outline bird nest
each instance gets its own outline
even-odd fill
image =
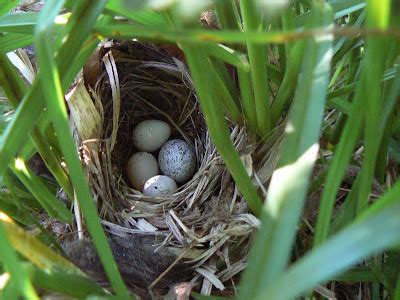
[[[147,297],[152,294],[164,294],[175,284],[186,282],[186,289],[194,288],[204,294],[234,290],[236,275],[244,269],[251,237],[259,222],[251,213],[209,137],[204,118],[200,110],[190,75],[183,61],[170,56],[169,52],[153,45],[136,42],[112,43],[104,45],[91,59],[84,70],[85,85],[80,81],[67,97],[70,112],[71,123],[91,189],[101,218],[108,235],[113,252],[123,278],[135,293]],[[158,119],[167,122],[172,127],[172,138],[184,139],[195,149],[198,169],[192,179],[183,185],[171,196],[154,198],[147,197],[130,186],[125,167],[128,159],[136,150],[133,145],[132,132],[137,123],[148,119]],[[237,126],[231,126],[231,138],[242,157],[251,171],[251,158],[256,157],[259,167],[254,182],[263,185],[269,178],[271,168],[265,167],[274,162],[266,160],[266,154],[271,148],[269,143],[263,143],[262,150],[252,146],[244,128]],[[90,241],[81,238],[71,244],[65,252],[76,264],[100,281],[107,281]],[[78,230],[83,227],[77,217]],[[259,155],[250,156],[255,150]]]

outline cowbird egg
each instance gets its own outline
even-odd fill
[[[166,122],[159,120],[145,120],[136,126],[133,131],[133,143],[136,148],[141,151],[152,152],[157,150],[167,141],[170,136],[171,132],[171,128]]]
[[[159,170],[156,158],[152,154],[145,152],[138,152],[133,154],[128,161],[127,166],[127,174],[131,184],[137,190],[142,191],[144,185],[147,180],[152,177],[159,174]]]
[[[161,147],[158,158],[160,169],[164,175],[170,176],[174,180],[179,183],[185,183],[192,177],[196,170],[196,157],[194,152],[190,146],[184,141],[179,139],[174,139],[167,142]]]
[[[163,175],[158,175],[153,177],[146,181],[144,185],[143,194],[147,196],[151,196],[155,197],[160,196],[168,196],[173,194],[177,189],[177,185],[173,179],[167,176]]]

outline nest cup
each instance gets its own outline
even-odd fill
[[[194,287],[206,295],[216,291],[231,290],[235,277],[245,266],[248,252],[250,236],[258,225],[258,220],[251,214],[209,137],[203,116],[200,110],[189,72],[181,60],[170,56],[168,52],[153,45],[136,42],[115,42],[101,48],[84,69],[84,79],[92,97],[82,97],[86,90],[82,83],[72,90],[68,98],[72,125],[77,143],[80,148],[82,160],[100,216],[107,231],[116,260],[124,279],[134,292],[144,295],[148,292],[166,293],[170,287],[181,282],[191,282],[189,289]],[[156,119],[167,122],[172,130],[171,138],[184,139],[194,148],[197,159],[197,171],[191,180],[181,186],[173,195],[165,197],[147,197],[130,186],[126,173],[127,159],[138,150],[133,146],[132,133],[134,128],[141,120]],[[231,137],[243,156],[255,149],[248,149],[249,144],[244,128],[233,127]],[[80,267],[99,278],[102,271],[101,266],[84,262],[77,258],[79,251],[75,248],[68,253]],[[93,90],[88,83],[94,78],[98,79]],[[120,254],[127,252],[129,259]]]

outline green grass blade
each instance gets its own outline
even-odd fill
[[[391,136],[393,133],[392,129],[396,117],[393,113],[395,106],[396,100],[400,90],[400,66],[399,64],[400,60],[397,60],[397,74],[394,80],[387,85],[386,86],[386,93],[383,94],[384,104],[383,102],[382,114],[380,120],[380,132],[379,137],[382,141],[378,153],[376,160],[375,177],[382,185],[385,180],[385,176],[387,164],[385,163],[379,163],[381,162],[385,162],[388,156],[389,149]]]
[[[170,42],[179,43],[184,42],[188,43],[205,42],[232,43],[239,43],[250,42],[256,44],[274,43],[279,44],[285,43],[289,41],[300,40],[314,35],[315,31],[308,30],[300,31],[295,30],[282,32],[280,31],[252,31],[244,32],[228,30],[185,29],[173,30],[166,27],[160,28],[147,27],[139,24],[130,24],[123,21],[114,20],[105,26],[101,24],[96,24],[95,29],[97,33],[110,38],[121,39],[135,39],[157,40],[160,42]],[[377,32],[372,32],[371,35],[385,35],[396,40],[400,40],[398,34],[394,31],[382,32],[378,30]],[[339,27],[337,34],[353,37],[355,33],[350,33],[342,32]]]
[[[197,93],[198,93],[201,106],[205,116],[206,121],[212,141],[223,158],[237,185],[240,191],[243,195],[252,211],[257,214],[260,212],[262,203],[241,161],[237,151],[231,141],[227,125],[219,102],[214,100],[214,96],[208,92],[209,81],[210,79],[207,73],[204,72],[203,67],[207,60],[206,51],[197,45],[193,45],[185,44],[183,47],[194,81]]]
[[[32,282],[35,287],[49,291],[53,291],[77,298],[82,299],[90,295],[100,295],[98,296],[106,295],[105,291],[96,283],[85,276],[77,274],[73,274],[59,270],[53,270],[50,272],[46,272],[26,262],[22,267],[26,270]]]
[[[19,4],[19,1],[17,0],[8,0],[10,1],[0,3],[0,16],[4,15],[5,14],[15,7]]]
[[[14,50],[28,46],[32,44],[34,39],[33,36],[29,35],[21,34],[5,33],[7,34],[2,34],[0,37],[0,53],[4,54]]]
[[[352,188],[348,194],[344,202],[338,211],[335,215],[330,228],[330,233],[336,232],[342,229],[353,221],[356,214],[357,206],[357,196],[359,192],[360,186],[360,176],[357,177],[353,184]]]
[[[342,136],[338,145],[332,162],[330,166],[326,180],[325,188],[322,195],[319,213],[314,240],[314,245],[320,245],[328,236],[331,218],[336,194],[350,159],[355,144],[359,137],[362,123],[362,108],[363,104],[361,100],[363,98],[361,95],[362,91],[360,91],[358,97],[352,107],[352,111],[350,115],[351,121],[346,123]]]
[[[361,65],[358,57],[360,53],[360,48],[356,48],[351,50],[346,57],[348,60],[348,70],[346,76],[346,84],[352,84],[357,78],[359,74],[361,69]],[[334,145],[338,143],[344,127],[349,118],[348,117],[349,113],[350,115],[351,108],[347,113],[339,115],[335,127],[334,131],[330,139],[330,143]],[[351,92],[347,97],[347,103],[351,103],[353,95]],[[343,61],[347,60],[342,58]],[[332,84],[334,84],[332,80]]]
[[[393,299],[396,300],[400,300],[400,271],[397,275],[397,278],[395,290],[393,295]]]
[[[5,96],[7,96],[9,102],[14,109],[16,108],[24,95],[28,90],[26,85],[22,79],[16,68],[14,67],[9,59],[6,54],[0,54],[0,84],[4,92]]]
[[[251,74],[250,70],[246,71],[239,68],[237,70],[238,75],[238,79],[240,90],[242,107],[245,118],[246,124],[252,132],[257,132],[257,127],[256,110],[253,91],[252,86],[251,78]]]
[[[251,70],[256,111],[256,116],[258,133],[261,137],[265,137],[269,132],[271,128],[270,107],[270,98],[268,86],[267,61],[268,61],[267,50],[267,45],[265,44],[258,45],[248,41],[247,44],[247,48]],[[253,0],[240,0],[240,6],[243,20],[244,30],[248,32],[261,30],[262,22],[261,16],[257,10]]]
[[[27,273],[23,268],[10,242],[7,237],[6,231],[1,221],[0,222],[0,259],[7,267],[12,279],[16,284],[16,288],[20,294],[20,296],[23,296],[27,299],[39,299],[38,295],[34,289]],[[6,216],[0,211],[0,218],[6,218]]]
[[[234,123],[238,124],[242,124],[242,116],[241,112],[237,103],[237,98],[233,89],[234,87],[229,84],[233,82],[230,78],[226,78],[222,72],[226,71],[225,66],[217,61],[213,61],[209,60],[208,63],[209,76],[212,78],[210,87],[211,93],[217,95],[219,100],[223,103],[228,116]]]
[[[337,59],[339,51],[344,48],[345,49],[349,49],[352,44],[356,41],[352,40],[351,40],[345,37],[342,37],[335,43],[334,48],[334,56],[335,54],[334,61]],[[345,25],[348,26],[353,26],[350,28],[360,28],[360,26],[364,23],[366,15],[364,10],[357,18],[355,21],[350,24]],[[350,18],[353,18],[353,15],[350,15]],[[339,57],[343,57],[343,55],[339,55]]]
[[[246,54],[237,50],[233,49],[222,44],[217,44],[211,43],[207,45],[207,51],[209,56],[219,59],[238,68],[246,71],[250,71],[250,65]]]
[[[344,95],[354,92],[359,84],[360,84],[360,80],[355,82],[351,83],[328,93],[328,99],[329,99]],[[396,68],[392,68],[385,71],[381,80],[383,81],[387,81],[392,79],[395,78],[396,74]]]
[[[346,115],[348,115],[350,114],[352,109],[351,107],[351,103],[346,100],[342,97],[334,97],[336,98],[328,99],[327,100],[327,104],[328,108],[333,108]]]
[[[77,73],[86,61],[84,57],[87,57],[97,44],[98,38],[89,35],[91,31],[90,25],[95,23],[104,6],[104,1],[94,2],[79,2],[79,12],[74,23],[77,26],[72,26],[72,31],[67,37],[56,57],[58,64],[59,71],[62,76],[62,83],[63,91],[67,89]],[[24,97],[17,109],[14,118],[8,125],[0,140],[0,183],[1,177],[6,169],[8,163],[17,151],[19,146],[23,144],[32,128],[45,107],[45,104],[37,81],[34,81],[32,87]],[[87,46],[78,57],[75,64],[72,64],[78,51],[83,43],[79,39],[85,40],[89,36],[90,41]],[[104,27],[104,23],[101,19],[98,24]],[[37,14],[35,20],[34,25],[37,21]],[[11,140],[14,142],[6,142]]]
[[[288,61],[287,66],[283,80],[278,90],[277,94],[271,107],[271,115],[272,121],[275,125],[281,116],[283,108],[288,104],[290,98],[293,94],[296,87],[295,83],[299,73],[303,55],[306,43],[305,41],[298,41],[291,47],[287,61]]]
[[[237,6],[234,0],[213,0],[213,1],[218,18],[223,28],[230,29],[241,29],[241,22]]]
[[[330,278],[332,280],[344,282],[349,283],[365,282],[369,282],[376,281],[376,277],[375,276],[368,267],[355,267],[341,274],[336,275]]]
[[[33,128],[32,136],[35,146],[47,167],[53,175],[71,201],[73,198],[73,190],[68,176],[65,171],[62,167],[62,158],[60,154],[54,146],[48,140],[37,128]]]
[[[290,31],[295,29],[296,28],[294,22],[294,12],[291,6],[289,4],[289,6],[283,9],[281,18],[282,28],[285,31]],[[293,43],[292,42],[289,42],[285,43],[286,58],[285,60],[287,61],[290,52],[292,47],[293,47]]]
[[[388,207],[395,205],[399,200],[398,196],[400,192],[400,182],[395,182],[397,183],[393,186],[392,186],[390,190],[376,202],[365,210],[364,212],[357,217],[356,221],[364,220],[365,219],[376,214],[385,209]]]
[[[4,212],[12,218],[21,224],[28,226],[35,224],[36,219],[32,216],[32,212],[23,204],[21,204],[22,200],[17,198],[12,195],[1,193],[0,196],[0,210]]]
[[[84,45],[88,38],[92,40],[94,39],[91,34],[93,25],[99,20],[99,24],[105,26],[101,19],[98,18],[103,11],[107,0],[95,0],[97,1],[83,2],[79,2],[77,5],[77,12],[70,20],[71,24],[67,24],[70,28],[70,30],[65,38],[63,38],[62,45],[57,54],[56,58],[57,66],[61,74],[62,74],[71,68],[71,64],[75,59],[77,54]],[[62,87],[63,85],[63,91],[69,87],[70,81],[63,78]]]
[[[156,11],[152,11],[148,9],[142,10],[135,10],[127,8],[126,1],[116,0],[110,0],[106,6],[105,13],[116,16],[122,16],[139,23],[148,26],[153,26],[155,27],[160,26],[164,26],[167,24],[167,20],[164,15]]]
[[[351,122],[347,122],[341,139],[335,152],[335,155],[328,173],[324,190],[322,196],[320,207],[321,207],[317,222],[316,230],[314,240],[314,245],[320,245],[328,236],[331,218],[336,195],[345,171],[351,157],[352,151],[359,136],[364,115],[365,98],[373,97],[373,101],[378,101],[379,95],[381,72],[379,69],[384,64],[382,55],[384,50],[380,39],[374,38],[370,38],[369,46],[366,50],[366,55],[363,62],[361,78],[356,91],[354,98],[353,108],[350,117]],[[361,209],[365,204],[365,199],[368,197],[370,188],[370,181],[372,177],[375,164],[369,165],[364,164],[364,174],[360,184],[365,188],[360,189],[358,209]],[[369,129],[368,137],[369,151],[367,155],[369,163],[375,159],[377,148],[374,144],[376,141],[376,136],[372,136],[372,132],[376,129]],[[376,69],[377,74],[370,74]],[[370,90],[370,83],[374,88]],[[378,117],[374,115],[375,120]]]
[[[9,14],[4,16],[0,18],[0,31],[3,32],[26,34],[32,35],[34,32],[34,28],[37,22],[38,17],[38,13],[28,12],[30,13],[13,14]]]
[[[4,174],[12,157],[14,157],[20,147],[24,142],[35,125],[35,121],[37,120],[37,116],[40,115],[42,107],[40,101],[28,101],[30,98],[30,94],[29,92],[22,102],[17,108],[13,118],[7,126],[0,139],[0,181],[1,183],[1,178]],[[34,89],[31,88],[30,92]]]
[[[324,244],[316,248],[295,264],[268,286],[263,289],[263,291],[257,299],[290,299],[302,293],[307,291],[319,283],[322,283],[347,269],[356,263],[365,258],[390,247],[400,243],[400,232],[399,234],[400,219],[398,216],[400,212],[400,203],[387,207],[377,214],[372,215],[360,222],[349,227],[333,237]],[[394,194],[390,197],[397,197]]]
[[[284,271],[290,258],[291,248],[296,232],[296,227],[300,217],[309,183],[309,178],[318,153],[318,144],[324,109],[326,93],[329,81],[330,71],[330,63],[332,55],[332,36],[318,36],[307,43],[303,65],[303,71],[298,80],[302,83],[297,90],[286,128],[286,133],[281,150],[281,157],[277,168],[273,174],[268,192],[268,197],[261,216],[262,226],[258,232],[251,253],[248,267],[245,272],[242,282],[240,293],[240,299],[254,299],[263,287],[269,284]],[[329,7],[322,5],[314,4],[313,11],[314,24],[321,24],[321,26],[331,26],[333,19],[333,15]]]
[[[61,156],[56,151],[56,147],[48,141],[39,128],[33,128],[31,136],[35,145],[46,165],[64,190],[71,199],[73,198],[72,188],[67,175],[61,166]],[[15,69],[11,64],[8,58],[4,55],[0,53],[0,83],[9,101],[15,109],[27,91],[27,87]]]
[[[3,227],[5,233],[14,249],[41,269],[48,271],[64,270],[66,272],[73,274],[84,275],[81,271],[66,259],[48,247],[31,234],[27,232],[16,224],[8,216],[3,213],[0,218],[0,223]]]
[[[360,180],[360,184],[363,188],[359,190],[357,209],[359,214],[368,204],[371,187],[375,169],[376,161],[381,141],[380,118],[382,110],[382,101],[381,97],[382,89],[380,79],[383,75],[388,43],[387,39],[377,38],[370,38],[368,41],[368,52],[365,58],[366,62],[365,69],[365,86],[368,90],[368,96],[365,92],[366,99],[365,104],[365,115],[364,119],[365,123],[365,148],[364,157],[361,168]],[[367,20],[368,27],[377,27],[382,29],[386,29],[388,25],[388,15],[390,7],[390,0],[379,1],[375,0],[368,1]],[[380,138],[377,140],[378,135]]]
[[[96,211],[96,207],[92,199],[91,193],[77,153],[75,145],[69,126],[69,120],[63,97],[62,88],[57,67],[56,62],[53,56],[52,41],[49,32],[54,19],[61,7],[60,1],[53,1],[48,1],[41,13],[36,31],[38,59],[42,72],[43,73],[39,74],[43,93],[45,97],[52,120],[56,130],[62,150],[70,172],[72,182],[85,217],[86,222],[103,265],[106,273],[117,295],[127,297],[129,293],[122,279],[117,267]],[[107,1],[98,1],[98,8],[103,8]],[[79,38],[79,33],[74,38]],[[85,36],[80,39],[85,41]]]
[[[21,180],[27,188],[35,197],[46,211],[48,212],[50,216],[60,220],[67,223],[72,223],[74,218],[72,213],[62,204],[60,200],[55,197],[48,189],[38,176],[35,175],[21,158],[18,158],[11,162],[10,166],[15,175]]]
[[[242,124],[245,120],[251,132],[255,134],[257,133],[257,129],[256,114],[253,93],[251,78],[250,65],[249,65],[246,57],[238,52],[221,45],[214,45],[207,48],[210,56],[217,57],[228,63],[230,62],[238,68],[236,68],[238,75],[241,96],[241,100],[240,104],[235,83],[222,62],[216,60],[212,60],[219,72],[224,71],[225,77],[225,82],[221,87],[229,87],[230,94],[234,99],[229,101],[232,103],[224,101],[226,109],[229,111],[235,110],[229,114],[235,113],[239,115],[235,119],[231,118],[236,124]],[[216,86],[216,92],[221,93],[221,88]],[[242,109],[245,117],[245,119],[243,118],[241,109]]]
[[[388,122],[389,117],[393,110],[396,103],[397,95],[399,94],[400,88],[400,59],[398,59],[396,63],[397,65],[395,69],[396,74],[393,81],[391,83],[388,94],[383,105],[382,112],[382,114],[379,127],[381,131],[386,127],[386,123]]]
[[[349,14],[353,13],[366,7],[366,0],[339,0],[335,1],[330,1],[330,4],[335,14],[335,19],[340,18]],[[307,12],[295,18],[295,21],[296,27],[300,27],[306,24],[308,18],[310,18],[310,14],[311,13]]]

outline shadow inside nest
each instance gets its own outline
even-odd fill
[[[171,125],[172,131],[171,138],[182,138],[192,145],[197,139],[199,146],[198,161],[202,161],[203,147],[202,142],[205,138],[206,128],[204,118],[200,112],[192,84],[187,81],[190,77],[183,63],[176,59],[172,58],[153,45],[138,43],[113,44],[111,51],[118,73],[120,96],[120,113],[118,119],[117,142],[112,152],[112,161],[122,174],[124,172],[126,163],[130,155],[136,151],[133,145],[132,133],[135,126],[143,120],[156,119],[164,121]],[[105,76],[98,84],[99,90],[104,106],[104,136],[111,136],[115,119],[115,101],[112,101],[112,89],[110,85],[109,77]]]

